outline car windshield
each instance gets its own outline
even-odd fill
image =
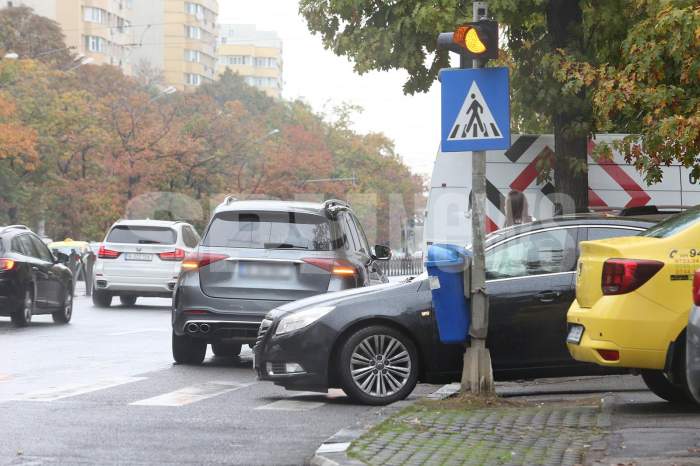
[[[657,238],[666,238],[682,231],[700,221],[700,206],[696,206],[682,213],[672,216],[642,232],[639,236],[643,236]]]
[[[172,229],[167,227],[135,226],[118,225],[114,227],[108,236],[106,241],[110,243],[137,244],[160,244],[167,245],[174,244],[177,239],[176,232]]]
[[[215,216],[203,241],[203,246],[214,247],[225,247],[259,249],[296,249],[320,251],[327,251],[331,249],[331,226],[328,220],[318,215],[304,214],[289,212],[224,212]]]

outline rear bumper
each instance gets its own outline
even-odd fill
[[[0,316],[10,316],[14,310],[21,306],[23,299],[19,284],[13,280],[8,278],[0,278]]]
[[[621,310],[613,311],[604,306],[595,306],[591,308],[581,308],[575,300],[569,310],[567,316],[568,326],[579,325],[584,327],[583,334],[578,344],[566,342],[567,347],[572,357],[578,361],[594,363],[602,366],[626,368],[651,369],[665,369],[667,349],[673,338],[664,337],[660,339],[666,342],[659,347],[646,338],[646,332],[635,332],[640,325],[634,318],[624,318],[620,315],[625,311]],[[656,340],[661,335],[672,334],[672,323],[668,321],[656,322],[657,328]],[[600,351],[616,351],[620,354],[618,360],[610,360],[603,357]],[[635,341],[635,345],[624,345],[619,342]],[[631,308],[628,312],[634,312]]]
[[[123,292],[132,292],[136,294],[140,293],[167,296],[172,295],[176,282],[176,277],[130,277],[114,275],[101,274],[95,276],[95,289],[100,290],[118,293]]]

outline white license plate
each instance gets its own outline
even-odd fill
[[[579,325],[575,325],[570,328],[569,333],[567,337],[567,343],[579,344],[585,327]]]
[[[272,279],[287,278],[291,277],[291,268],[287,266],[277,266],[264,264],[248,263],[243,262],[238,264],[238,274],[244,278],[270,278]]]
[[[139,253],[126,253],[125,258],[125,260],[130,261],[152,261],[153,257],[153,255],[151,254]]]

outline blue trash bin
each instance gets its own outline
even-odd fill
[[[426,267],[429,275],[434,309],[438,326],[440,341],[444,343],[464,343],[469,340],[470,310],[469,305],[464,293],[464,281],[463,274],[465,258],[471,256],[471,252],[462,247],[450,244],[434,244],[429,247],[427,256]]]

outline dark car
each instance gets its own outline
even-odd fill
[[[255,352],[255,368],[260,379],[268,380],[292,390],[324,390],[340,386],[352,399],[369,404],[386,404],[408,396],[418,380],[439,383],[460,380],[463,346],[439,344],[428,276],[424,274],[407,282],[315,297],[283,306],[270,312],[261,325]],[[505,379],[602,373],[605,369],[577,362],[570,357],[565,344],[567,333],[566,314],[575,294],[575,270],[579,241],[636,235],[654,223],[647,220],[630,218],[610,218],[586,215],[559,218],[509,228],[489,235],[486,244],[487,287],[490,298],[490,313],[488,343],[491,352],[495,377]]]
[[[174,292],[172,323],[173,330],[172,341],[173,356],[176,362],[198,364],[202,362],[209,342],[216,355],[232,356],[240,353],[242,344],[254,344],[262,319],[268,311],[285,303],[320,294],[388,282],[377,261],[390,258],[390,250],[383,246],[370,247],[359,221],[348,204],[335,200],[318,203],[274,201],[239,201],[228,199],[216,209],[199,246],[193,255],[185,258]]]
[[[0,316],[10,316],[13,323],[18,326],[25,326],[30,323],[33,315],[44,314],[51,314],[55,322],[64,324],[69,322],[72,316],[73,302],[73,278],[69,269],[55,258],[43,241],[26,227],[15,225],[16,226],[0,227]]]

